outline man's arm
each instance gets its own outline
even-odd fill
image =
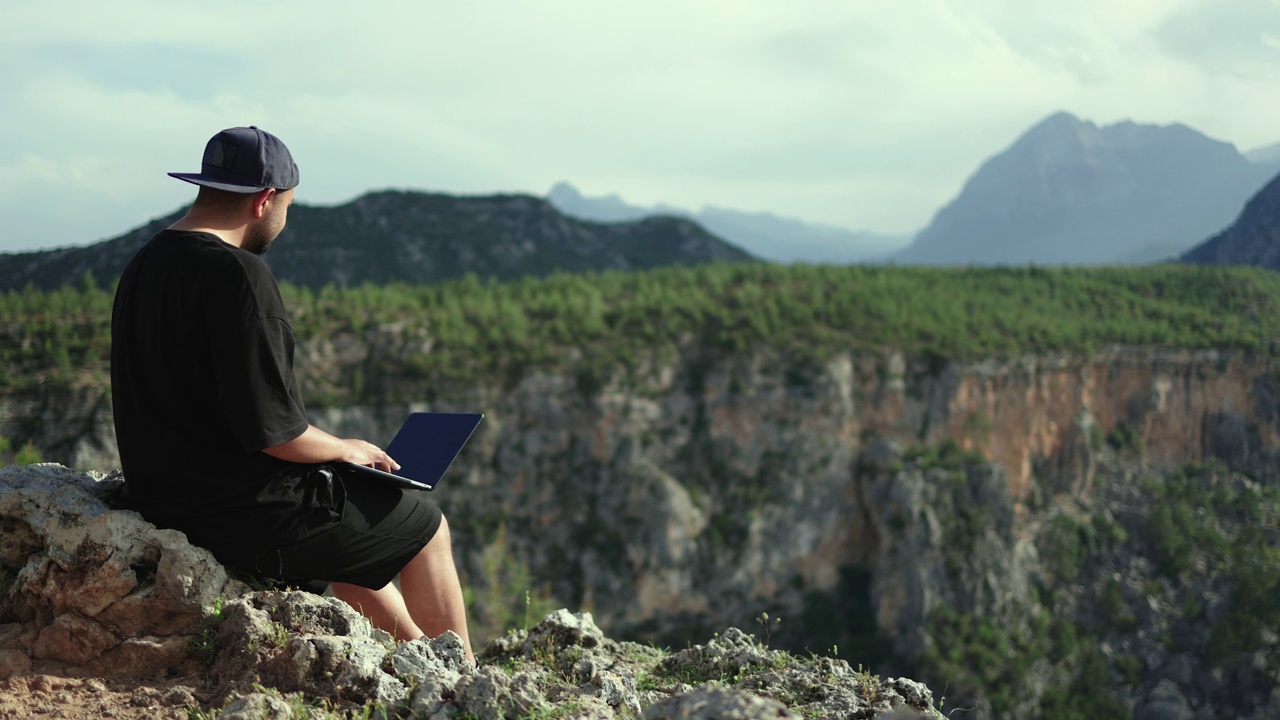
[[[401,466],[375,445],[359,439],[340,439],[310,424],[301,435],[289,441],[263,450],[268,455],[290,462],[308,464],[327,462],[349,462],[360,465],[370,466],[383,470],[397,470]]]

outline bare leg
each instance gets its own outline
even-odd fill
[[[335,582],[330,584],[330,592],[370,619],[375,626],[393,635],[397,641],[415,640],[424,636],[433,638],[450,629],[462,638],[467,658],[474,663],[474,657],[470,643],[463,596],[452,554],[451,536],[446,519],[442,517],[440,528],[432,539],[400,572],[400,590],[392,583],[376,591],[356,585]]]
[[[460,635],[468,659],[474,662],[468,630],[465,604],[453,557],[451,537],[447,521],[443,516],[440,528],[426,547],[405,566],[400,575],[400,584],[410,615],[425,635],[434,639],[448,629]]]
[[[334,596],[346,602],[359,612],[369,618],[374,626],[393,635],[397,641],[406,641],[423,637],[423,632],[414,622],[400,591],[391,583],[379,590],[373,590],[357,585],[335,582],[330,584],[330,589]]]

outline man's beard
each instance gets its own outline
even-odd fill
[[[260,231],[256,225],[252,230],[248,231],[241,246],[243,249],[256,255],[262,255],[268,250],[274,239],[274,237]]]
[[[269,215],[261,221],[249,227],[240,248],[257,255],[262,255],[268,250],[274,240],[284,228],[284,224],[279,222],[276,215]]]

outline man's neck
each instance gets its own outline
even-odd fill
[[[190,211],[185,216],[169,226],[169,229],[182,231],[201,232],[213,235],[227,243],[236,247],[242,247],[245,232],[245,227],[228,227],[226,222],[218,222],[213,218],[203,217]]]

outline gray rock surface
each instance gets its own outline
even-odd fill
[[[29,660],[88,668],[100,675],[146,677],[181,666],[189,659],[184,648],[200,632],[216,598],[238,594],[242,586],[204,549],[191,546],[180,532],[157,529],[134,512],[110,508],[124,485],[120,478],[75,472],[54,464],[0,468],[0,568],[13,579],[3,589],[0,613],[0,649],[5,652],[3,667],[12,674],[30,667],[18,656],[25,655]]]
[[[452,633],[398,645],[341,600],[302,592],[269,590],[250,592],[202,549],[190,546],[180,533],[155,528],[130,511],[111,508],[121,492],[121,479],[75,472],[54,464],[0,469],[0,562],[14,580],[3,588],[0,666],[8,675],[39,671],[152,678],[179,672],[206,678],[207,697],[183,696],[188,704],[202,702],[222,720],[296,717],[301,706],[329,713],[391,718],[517,718],[554,712],[577,718],[692,717],[776,718],[831,715],[877,718],[905,709],[938,718],[930,691],[916,683],[855,672],[843,661],[817,657],[805,659],[766,647],[736,628],[674,654],[650,646],[613,641],[600,630],[591,614],[556,610],[528,629],[502,635],[480,651],[478,669],[467,661],[460,637]]]

